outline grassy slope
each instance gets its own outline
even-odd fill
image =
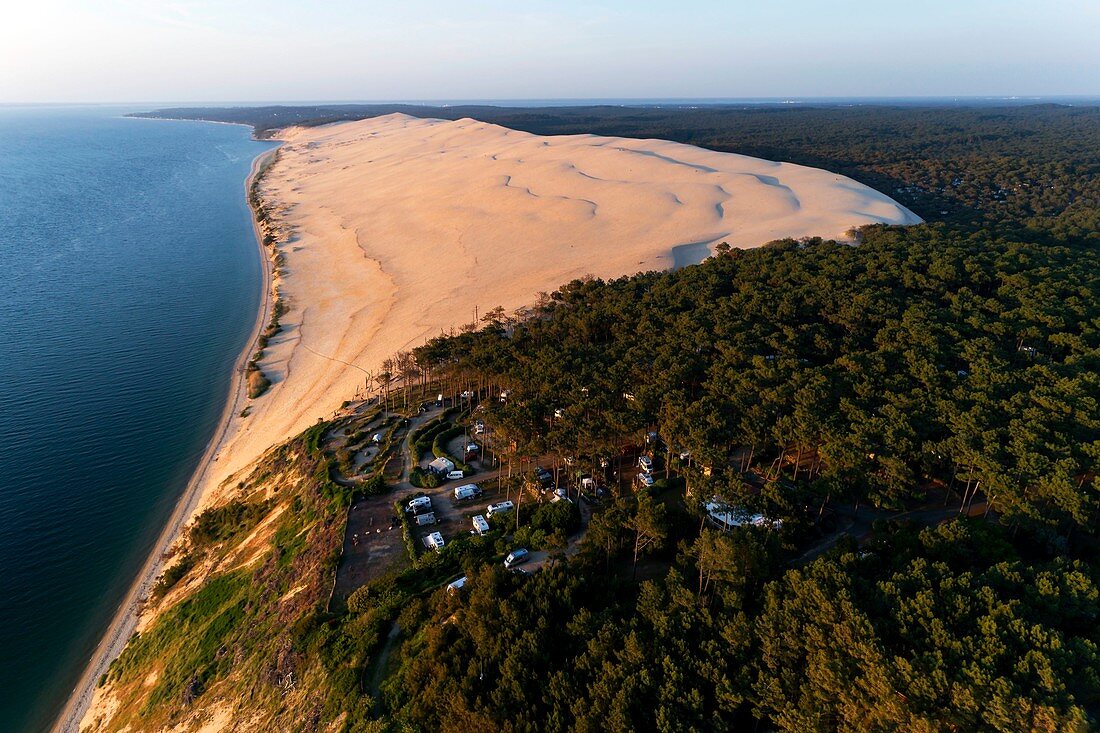
[[[190,531],[188,561],[196,564],[161,600],[156,619],[140,636],[135,636],[107,674],[107,690],[119,701],[115,714],[97,730],[162,729],[182,724],[181,729],[194,729],[215,710],[227,711],[235,721],[252,720],[256,728],[271,728],[276,719],[309,719],[324,707],[330,686],[317,684],[328,676],[314,653],[342,539],[343,512],[325,493],[326,482],[317,480],[318,473],[327,472],[327,461],[317,446],[317,428],[274,449],[256,465],[233,499],[251,510],[221,514],[223,521],[207,522],[206,532]]]

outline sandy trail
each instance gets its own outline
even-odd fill
[[[499,305],[510,311],[531,303],[535,295],[587,274],[607,278],[671,267],[673,248],[687,245],[693,252],[721,240],[738,247],[755,247],[780,237],[842,237],[850,228],[870,223],[913,224],[921,219],[888,197],[850,179],[822,170],[709,151],[672,142],[579,135],[542,137],[471,120],[448,121],[389,116],[313,128],[283,130],[280,158],[263,179],[262,192],[291,238],[279,246],[286,259],[280,287],[289,309],[260,366],[274,383],[240,418],[243,380],[236,379],[223,426],[146,567],[70,703],[59,727],[70,731],[91,699],[94,681],[119,652],[135,626],[138,603],[159,571],[159,559],[189,517],[218,498],[218,488],[275,444],[335,412],[388,357],[471,320],[476,306],[483,313]],[[84,724],[108,709],[110,701],[96,696]]]

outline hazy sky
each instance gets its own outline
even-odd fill
[[[1100,94],[1100,0],[772,0],[585,2],[526,0],[319,0],[296,2],[289,0],[8,0],[0,17],[0,102],[109,102],[450,99]]]

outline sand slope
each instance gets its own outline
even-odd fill
[[[209,483],[219,482],[276,442],[329,415],[364,384],[365,372],[376,370],[383,359],[470,320],[476,305],[482,313],[498,305],[510,310],[531,303],[535,294],[587,274],[607,278],[671,266],[670,249],[681,244],[726,241],[737,247],[753,247],[784,236],[842,237],[851,227],[874,222],[918,224],[919,218],[886,196],[852,180],[822,170],[711,151],[665,141],[583,136],[541,137],[471,120],[447,121],[392,116],[284,132],[281,158],[265,179],[264,195],[280,206],[279,220],[293,235],[283,247],[288,268],[282,287],[291,309],[262,366],[276,384],[239,423],[210,473]]]

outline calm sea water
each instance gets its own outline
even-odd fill
[[[271,145],[252,141],[247,128],[203,123],[124,119],[119,108],[0,108],[0,651],[0,731],[41,730],[51,723],[170,514],[220,417],[234,360],[248,338],[260,300],[261,272],[242,186],[253,158]]]

